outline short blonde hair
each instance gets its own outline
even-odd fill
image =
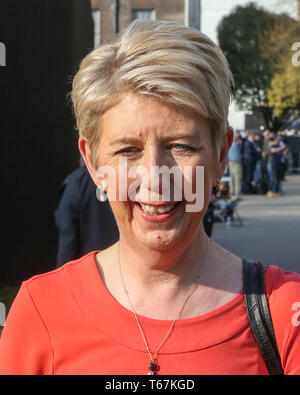
[[[228,111],[232,93],[233,78],[226,59],[220,48],[204,34],[197,30],[183,25],[174,21],[142,21],[136,20],[129,25],[115,41],[97,48],[87,55],[80,64],[80,68],[73,81],[73,89],[71,94],[79,132],[86,138],[91,148],[94,166],[99,146],[99,131],[101,116],[107,109],[118,103],[125,94],[130,92],[145,95],[150,95],[172,104],[188,109],[209,119],[212,123],[213,136],[216,148],[220,147],[225,131],[228,127]]]

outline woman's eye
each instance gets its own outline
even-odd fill
[[[175,150],[186,151],[193,151],[193,148],[187,145],[183,144],[174,144],[170,145],[171,150],[173,147]]]
[[[140,152],[141,151],[137,148],[135,147],[129,147],[125,148],[117,152],[118,154],[127,155],[128,155]]]

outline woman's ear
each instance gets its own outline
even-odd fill
[[[94,167],[92,157],[91,150],[89,146],[88,142],[86,138],[82,136],[80,136],[78,140],[78,147],[83,159],[91,177],[93,180],[96,186],[98,186],[99,182],[97,175],[97,172]]]
[[[228,161],[228,152],[233,142],[234,138],[234,132],[232,128],[233,127],[228,127],[227,131],[225,132],[225,136],[221,148],[219,156],[219,162],[217,172],[217,177],[221,179],[223,175],[227,165]]]

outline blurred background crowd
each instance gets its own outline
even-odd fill
[[[234,141],[229,152],[228,168],[225,176],[229,177],[230,191],[232,198],[248,194],[267,194],[271,197],[284,196],[283,185],[285,178],[285,174],[288,170],[297,174],[299,163],[299,153],[292,150],[294,144],[300,143],[300,135],[295,130],[279,132],[276,134],[267,130],[257,132],[244,130],[246,131],[236,131]],[[295,135],[297,139],[289,138]]]

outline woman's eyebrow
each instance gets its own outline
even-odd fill
[[[109,144],[112,146],[123,144],[136,144],[141,142],[141,140],[135,137],[131,137],[125,136],[124,137],[114,140]]]
[[[184,133],[173,133],[170,135],[164,136],[159,139],[163,142],[168,142],[173,140],[182,139],[198,142],[199,142],[199,135]],[[118,138],[114,140],[110,143],[110,146],[113,146],[123,144],[139,144],[141,143],[141,139],[136,137],[124,136],[125,137]]]
[[[162,140],[165,141],[169,141],[179,139],[189,140],[194,141],[199,141],[199,135],[184,133],[174,133],[174,134],[167,136],[163,137]]]

